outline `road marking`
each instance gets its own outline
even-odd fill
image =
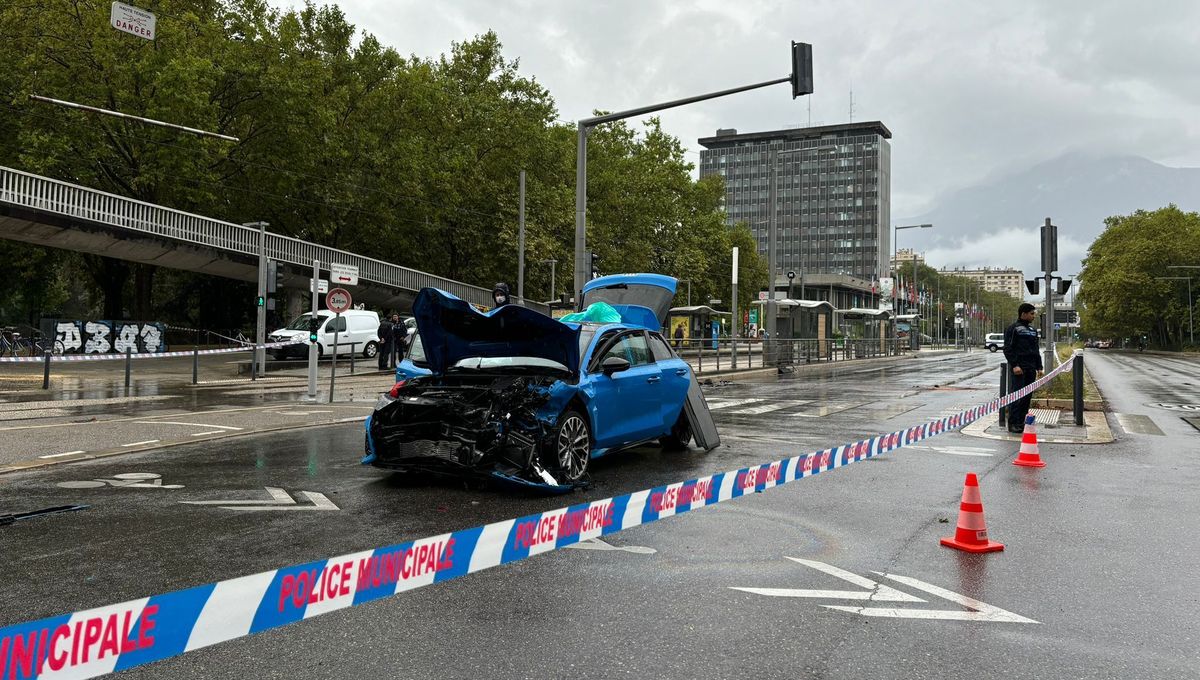
[[[109,486],[120,488],[145,488],[176,489],[185,488],[184,485],[174,484],[164,486],[160,474],[145,472],[115,474],[111,479],[78,480],[58,483],[57,486],[61,488],[74,489],[99,488]]]
[[[745,415],[749,415],[766,413],[786,408],[812,403],[811,400],[776,400],[769,403],[729,412],[729,414]]]
[[[190,437],[191,436],[195,437],[216,434],[228,433],[228,430],[210,430],[212,431],[207,431],[195,433],[191,433]],[[235,429],[240,429],[239,427]]]
[[[956,447],[958,446],[945,447],[911,445],[904,447],[913,449],[928,450],[954,455],[985,457],[992,457],[995,449],[980,448],[972,447]]]
[[[716,398],[714,399],[707,399],[709,411],[728,408],[748,404],[764,401],[760,398],[734,399],[724,399]]]
[[[367,416],[354,416],[356,417],[351,417],[339,419],[337,422],[360,422],[365,420]]]
[[[1154,422],[1150,417],[1144,415],[1132,414],[1124,414],[1118,413],[1114,414],[1119,424],[1127,433],[1131,433],[1161,436],[1165,436],[1165,434]]]
[[[652,548],[641,546],[615,546],[605,542],[597,538],[593,538],[575,543],[567,546],[567,548],[578,549],[604,551],[621,551],[636,554],[654,554],[658,551]]]
[[[316,492],[302,491],[298,493],[314,504],[310,506],[300,506],[284,489],[273,487],[264,487],[272,500],[230,500],[208,501],[180,501],[184,504],[207,506],[216,506],[222,509],[241,511],[271,511],[275,510],[318,511],[339,510],[339,508],[324,495]]]
[[[787,414],[792,417],[817,418],[824,417],[849,410],[864,405],[869,402],[844,402],[840,403],[832,403],[818,407],[815,412],[799,412]]]
[[[186,422],[164,421],[135,421],[135,424],[162,425],[173,425],[199,427],[214,428],[221,430],[227,430],[236,431],[244,429],[238,427]]]
[[[887,578],[964,606],[973,611],[945,610],[926,610],[883,608],[853,607],[834,605],[821,605],[826,608],[874,617],[928,619],[1020,623],[1039,623],[1039,622],[994,606],[913,578],[879,572],[872,572]]]
[[[137,442],[120,445],[123,447],[130,447],[142,445],[147,444],[156,443],[160,441],[160,439],[148,440]]]
[[[1152,403],[1148,406],[1170,410],[1196,411],[1200,411],[1200,404],[1165,403]]]
[[[60,453],[39,456],[40,459],[50,459],[67,456],[81,454],[86,452],[82,450],[78,450],[76,451],[72,451]]]
[[[784,597],[863,600],[893,602],[925,602],[925,600],[907,594],[895,589],[825,563],[797,558],[786,557],[790,560],[844,580],[866,590],[824,590],[773,588],[751,588],[735,587],[731,589],[765,596]]]
[[[312,414],[331,413],[335,412],[332,410],[328,410],[312,409],[314,410],[300,411],[282,411],[284,410],[275,411],[276,414],[288,416],[306,416]]]
[[[885,608],[837,605],[819,605],[824,608],[872,617],[1019,623],[1039,623],[1039,622],[980,601],[910,577],[880,572],[871,572],[965,607],[971,611]],[[788,557],[788,559],[870,590],[844,591],[832,591],[793,589],[730,588],[736,590],[769,596],[784,597],[845,599],[881,601],[927,602],[922,599],[868,579],[821,562]]]

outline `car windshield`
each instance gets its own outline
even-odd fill
[[[416,365],[421,366],[427,365],[427,361],[422,342],[419,333],[414,333],[409,348],[409,353],[408,357],[411,362]]]
[[[309,327],[309,322],[311,315],[309,312],[298,317],[286,327],[286,330],[301,330],[306,331]],[[318,315],[322,320],[324,319]]]

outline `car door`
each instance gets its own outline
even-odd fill
[[[349,352],[348,340],[345,336],[347,331],[346,315],[338,315],[328,318],[324,326],[321,341],[326,353],[331,354],[333,351],[336,331],[337,335],[337,353],[342,356]]]
[[[591,412],[596,442],[599,448],[607,448],[657,436],[660,432],[662,375],[652,356],[643,330],[623,332],[612,337],[602,338],[589,368],[592,378],[593,394]],[[622,358],[629,362],[630,369],[605,376],[600,367],[605,359],[613,356]]]
[[[676,422],[686,400],[691,378],[689,365],[672,352],[669,346],[659,333],[649,332],[648,336],[653,357],[662,377],[659,399],[659,407],[661,415],[660,433],[666,434]]]

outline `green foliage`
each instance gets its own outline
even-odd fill
[[[1083,330],[1088,336],[1120,339],[1148,336],[1153,346],[1180,347],[1187,341],[1188,319],[1188,282],[1177,280],[1159,280],[1159,276],[1200,276],[1200,269],[1167,269],[1173,265],[1200,265],[1200,213],[1185,213],[1173,205],[1150,212],[1141,210],[1126,216],[1107,217],[1105,230],[1090,246],[1080,277],[1083,284],[1079,297]],[[1193,294],[1200,290],[1198,278],[1192,282]]]
[[[403,55],[355,29],[337,7],[307,4],[295,10],[275,10],[263,0],[149,0],[144,6],[158,15],[156,40],[149,41],[111,29],[107,0],[11,0],[0,9],[0,164],[234,222],[268,221],[271,230],[483,286],[517,279],[518,173],[527,171],[526,287],[529,298],[550,298],[550,268],[539,261],[555,258],[560,291],[569,289],[573,274],[575,127],[559,123],[555,103],[545,88],[504,55],[499,37],[490,32],[456,44],[436,59]],[[766,281],[749,232],[725,227],[719,180],[693,181],[680,144],[653,121],[639,132],[621,123],[595,129],[589,147],[589,243],[600,253],[605,271],[652,271],[690,278],[695,299],[729,298],[729,247],[740,244],[744,301]],[[99,298],[75,301],[109,317],[138,316],[225,327],[250,321],[251,306],[211,309],[188,298],[202,294],[244,300],[243,283],[202,281],[198,275],[86,256],[48,251],[38,257],[46,271],[62,272],[70,260]],[[39,94],[235,136],[233,143],[29,101],[29,94]],[[56,303],[27,296],[0,304],[5,314],[38,315]],[[30,248],[18,244],[0,252],[0,263],[21,258]]]

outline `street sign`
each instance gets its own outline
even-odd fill
[[[341,288],[334,288],[327,293],[326,302],[327,308],[336,314],[340,314],[350,309],[352,305],[352,297],[349,292]]]
[[[764,301],[768,299],[768,292],[766,291],[760,291],[758,294],[758,298],[760,301]]]
[[[330,281],[339,286],[346,285],[358,285],[358,279],[359,275],[357,267],[343,264],[330,263]]]
[[[155,40],[156,15],[145,10],[118,2],[113,2],[110,15],[110,23],[112,27],[127,33],[150,40]]]
[[[329,292],[329,281],[325,279],[318,279],[317,286],[317,293],[322,294]]]

